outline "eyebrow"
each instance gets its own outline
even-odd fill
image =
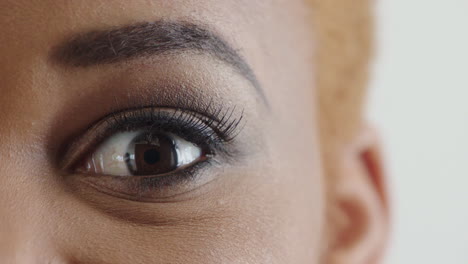
[[[252,84],[264,102],[267,102],[264,92],[252,69],[239,53],[222,38],[216,34],[198,25],[185,22],[178,22],[159,21],[153,22],[140,23],[109,30],[92,31],[80,34],[57,46],[52,55],[53,60],[63,65],[78,67],[88,67],[97,65],[117,63],[135,58],[158,55],[175,54],[190,51],[209,55],[229,65]]]

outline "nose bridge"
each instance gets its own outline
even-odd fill
[[[62,207],[56,205],[57,198],[53,175],[48,168],[47,150],[49,146],[47,140],[49,127],[51,103],[54,99],[42,87],[48,87],[47,83],[48,69],[42,66],[43,62],[36,57],[23,54],[17,58],[14,53],[10,53],[6,58],[13,58],[16,63],[0,65],[0,114],[0,260],[0,264],[9,263],[66,263],[57,260],[57,246],[61,243],[56,241],[59,236],[56,225],[59,221],[56,216]]]

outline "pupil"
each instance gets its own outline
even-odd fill
[[[159,161],[160,159],[160,152],[155,149],[149,149],[144,152],[144,160],[147,164],[152,165],[153,165]]]

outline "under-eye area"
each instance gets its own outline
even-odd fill
[[[126,199],[141,201],[154,201],[188,192],[207,183],[215,178],[214,173],[210,173],[210,168],[221,167],[226,163],[234,161],[239,155],[239,151],[236,145],[236,136],[241,132],[244,122],[243,111],[235,107],[227,108],[219,108],[207,107],[207,114],[179,108],[163,107],[145,107],[136,109],[131,109],[109,114],[95,123],[81,136],[69,145],[63,160],[62,167],[67,173],[67,178],[74,178],[73,183],[78,178],[79,182],[88,184],[96,190],[111,195]]]

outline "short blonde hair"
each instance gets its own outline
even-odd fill
[[[336,159],[340,149],[354,137],[362,125],[364,99],[366,90],[369,68],[369,63],[372,53],[373,26],[372,19],[372,5],[371,0],[306,0],[311,4],[313,15],[313,24],[317,40],[316,64],[317,74],[318,106],[322,156],[325,173],[325,182],[329,183],[326,194],[328,205],[334,204],[334,182],[337,172]],[[334,230],[340,225],[333,206],[327,206],[327,223],[325,235],[326,239],[331,239],[323,246],[327,247],[333,245]]]
[[[346,140],[356,132],[361,123],[363,105],[368,77],[368,66],[372,51],[372,4],[370,0],[308,0],[312,8],[314,29],[316,34],[318,46],[316,62],[318,72],[317,73],[318,100],[320,117],[321,133],[325,140],[330,137],[334,140]]]

